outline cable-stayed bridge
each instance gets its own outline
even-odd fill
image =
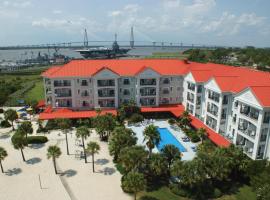
[[[22,45],[4,46],[0,46],[0,50],[9,50],[30,49],[58,49],[56,50],[63,49],[71,49],[90,48],[106,46],[111,46],[114,41],[87,41],[87,43],[84,41],[80,42],[64,42],[52,43],[31,45]],[[188,44],[180,42],[170,42],[156,41],[152,42],[146,41],[117,41],[120,46],[123,47],[135,48],[138,47],[150,47],[171,48],[179,48],[183,49],[196,48],[209,48],[211,49],[219,47],[225,47],[223,46],[206,45],[200,44]]]

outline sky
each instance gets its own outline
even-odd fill
[[[118,40],[128,41],[130,38],[130,27],[134,26],[134,33],[135,41],[144,41],[151,42],[155,41],[176,42],[182,42],[186,44],[220,45],[231,46],[245,46],[249,45],[261,47],[270,47],[270,0],[135,0],[23,0],[0,0],[0,46],[13,45],[54,43],[59,42],[72,42],[83,41],[83,29],[87,29],[89,40],[114,40],[114,33],[118,33]]]

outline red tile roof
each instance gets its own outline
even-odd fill
[[[259,94],[257,96],[264,106],[270,107],[270,100],[266,99],[266,95],[260,95],[263,94],[270,94],[270,73],[255,70],[242,67],[236,67],[210,63],[204,63],[186,62],[181,60],[173,59],[124,59],[122,60],[74,60],[61,67],[57,66],[49,69],[41,75],[50,78],[75,77],[77,76],[82,77],[87,77],[93,75],[101,70],[106,68],[122,76],[134,76],[139,73],[148,68],[153,70],[162,75],[185,75],[189,72],[191,72],[196,82],[206,82],[212,78],[214,78],[223,92],[228,92],[237,93],[249,87],[264,86],[257,90]]]
[[[192,120],[191,123],[192,126],[198,129],[198,128],[202,128],[206,129],[206,130],[208,134],[208,138],[214,143],[218,146],[222,147],[226,147],[230,146],[230,142],[227,140],[222,136],[206,126],[205,124],[195,117],[194,116],[190,116]]]
[[[97,116],[97,112],[93,110],[89,111],[73,111],[66,108],[62,108],[64,109],[57,109],[53,111],[52,109],[51,112],[44,112],[39,115],[39,119],[41,120],[45,120],[63,118],[73,119],[84,118],[88,118]],[[110,114],[116,115],[117,113],[115,109],[111,110],[102,110],[100,114],[101,115],[103,115],[107,113],[112,113]]]

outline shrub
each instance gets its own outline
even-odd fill
[[[141,196],[139,200],[159,200],[155,197],[149,196],[142,196],[142,198]]]
[[[170,184],[170,186],[169,186],[171,191],[173,191],[171,192],[179,196],[184,197],[188,197],[189,196],[187,191],[186,191],[183,189],[177,184]]]
[[[40,127],[39,127],[36,132],[39,133],[44,133],[48,132],[46,128]]]
[[[143,121],[144,119],[142,115],[135,113],[130,117],[129,122],[133,123],[137,123]]]
[[[49,139],[45,136],[28,136],[27,139],[28,144],[42,144],[47,142],[48,140]]]
[[[0,109],[0,113],[4,113],[4,111],[1,107]]]
[[[2,120],[4,121],[1,121],[0,125],[2,128],[6,128],[11,127],[11,124],[6,120]]]
[[[196,134],[192,134],[194,135],[191,135],[191,141],[194,143],[196,143],[200,141],[200,137]]]
[[[176,120],[172,118],[171,117],[168,121],[168,122],[170,125],[174,125],[176,122]]]
[[[222,192],[217,188],[215,188],[213,194],[213,198],[218,198],[222,196]]]

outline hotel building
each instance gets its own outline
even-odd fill
[[[97,108],[106,109],[113,109],[118,107],[123,103],[133,100],[139,107],[159,107],[170,104],[173,105],[178,104],[184,106],[194,118],[199,119],[205,126],[231,143],[235,144],[243,148],[243,150],[251,159],[260,159],[269,158],[270,152],[269,134],[270,128],[270,74],[241,67],[235,67],[209,63],[205,64],[191,62],[178,60],[157,60],[140,59],[136,60],[74,60],[63,66],[58,66],[52,67],[43,73],[46,105],[51,105],[53,109],[62,108],[69,108],[73,110],[92,110]]]

